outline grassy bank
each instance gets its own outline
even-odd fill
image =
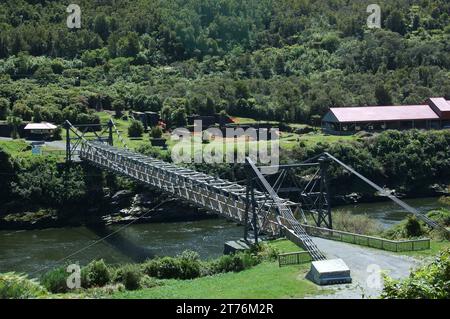
[[[314,295],[322,293],[329,293],[304,278],[310,267],[309,263],[301,265],[288,266],[279,268],[277,261],[265,261],[260,264],[250,269],[245,270],[238,273],[231,272],[189,280],[160,280],[160,286],[151,288],[132,291],[119,292],[112,295],[113,298],[135,299],[146,298],[169,298],[184,299],[207,298],[221,299],[242,298],[303,298],[310,295]],[[295,252],[300,250],[295,244],[285,239],[280,239],[269,242],[268,245],[281,253]]]
[[[299,251],[298,247],[283,238],[268,243],[265,248],[260,247],[257,252],[222,257],[212,260],[198,260],[195,254],[186,252],[175,258],[167,257],[151,260],[141,264],[115,265],[108,265],[101,261],[93,261],[82,268],[81,275],[82,289],[71,290],[66,287],[67,272],[64,265],[46,273],[38,280],[30,280],[26,276],[12,273],[6,274],[0,274],[0,298],[79,298],[150,299],[173,298],[179,299],[208,298],[301,298],[322,293],[331,293],[317,286],[304,278],[311,267],[309,263],[280,267],[275,257],[279,253]]]
[[[113,295],[113,298],[174,298],[179,299],[202,298],[300,298],[310,295],[314,295],[323,292],[319,287],[304,278],[309,268],[309,264],[297,266],[289,266],[280,268],[277,262],[264,262],[250,269],[237,273],[228,273],[207,277],[190,280],[166,280],[162,281],[162,286],[142,290],[121,292]]]

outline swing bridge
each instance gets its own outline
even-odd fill
[[[72,125],[69,121],[65,121],[66,139],[66,162],[79,159],[100,168],[132,179],[140,183],[162,191],[168,195],[202,209],[216,214],[245,226],[244,239],[257,243],[260,236],[277,237],[284,236],[310,253],[312,261],[323,261],[327,259],[301,225],[307,223],[305,215],[309,215],[318,227],[332,228],[332,217],[327,172],[329,165],[334,164],[354,175],[377,191],[379,195],[385,196],[433,228],[440,228],[441,226],[418,211],[360,174],[337,158],[326,152],[300,163],[279,165],[276,174],[264,175],[262,167],[258,167],[250,158],[246,158],[246,171],[248,176],[245,185],[223,179],[137,153],[128,148],[114,122],[110,120],[107,125],[100,124],[90,125]],[[114,146],[113,135],[118,137],[121,147]],[[297,174],[301,171],[308,171],[300,179]],[[287,180],[288,186],[284,187]]]

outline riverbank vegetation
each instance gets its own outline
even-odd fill
[[[393,279],[388,276],[384,276],[384,286],[381,298],[388,299],[448,299],[450,296],[450,248],[447,248],[434,257],[433,261],[415,270],[413,270],[408,278],[400,280]]]
[[[165,257],[153,259],[140,264],[110,265],[105,264],[103,260],[95,260],[81,268],[81,289],[75,290],[69,290],[66,283],[68,275],[65,266],[61,266],[42,275],[39,280],[30,280],[24,275],[10,273],[0,275],[0,295],[4,298],[57,298],[64,297],[77,298],[92,297],[137,298],[141,297],[150,298],[220,298],[278,298],[285,297],[296,298],[318,293],[319,289],[313,284],[304,278],[310,264],[283,267],[279,267],[276,259],[277,253],[299,251],[298,247],[286,240],[276,240],[271,242],[262,244],[248,252],[225,255],[213,260],[200,260],[197,253],[190,251],[186,251],[175,257]],[[276,289],[268,289],[274,285],[276,280]],[[266,282],[267,287],[262,283]]]

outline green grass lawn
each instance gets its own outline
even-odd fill
[[[238,273],[228,273],[188,280],[162,280],[162,286],[134,291],[121,292],[113,295],[113,298],[124,298],[128,299],[135,298],[153,299],[164,298],[184,299],[201,298],[225,299],[238,298],[302,298],[309,295],[324,293],[324,291],[314,284],[304,278],[309,268],[309,264],[293,266],[279,267],[277,262],[264,262],[252,268]]]
[[[286,239],[282,238],[271,241],[268,242],[268,245],[272,247],[277,249],[280,253],[287,253],[303,251],[303,249],[299,247],[292,242]]]
[[[309,295],[313,295],[321,293],[330,293],[330,291],[322,289],[304,278],[309,270],[310,263],[299,265],[286,266],[280,268],[277,261],[265,261],[260,264],[250,269],[237,273],[232,272],[189,280],[161,280],[162,285],[156,287],[134,291],[121,292],[113,295],[113,298],[174,298],[178,299],[201,298],[212,298],[216,299],[223,298],[227,299],[234,298],[302,298]],[[285,239],[279,239],[267,243],[271,246],[278,249],[281,253],[302,251],[299,247]]]

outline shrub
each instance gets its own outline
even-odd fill
[[[164,258],[159,258],[148,261],[144,265],[144,273],[150,276],[163,279],[180,278],[181,270],[181,265],[179,260],[175,258],[171,257],[162,257]]]
[[[178,257],[180,264],[180,269],[181,273],[179,278],[184,279],[191,279],[199,277],[201,274],[201,264],[199,256],[200,255],[196,252],[188,250],[187,250],[178,256]]]
[[[265,260],[275,260],[278,258],[278,254],[280,253],[277,248],[271,246],[266,243],[262,243],[253,247],[255,247],[255,252],[254,252],[260,259]]]
[[[408,217],[407,221],[405,225],[405,234],[408,238],[413,237],[418,237],[424,234],[425,232],[422,228],[422,227],[418,220],[414,217]]]
[[[184,252],[176,257],[177,258],[169,257],[157,258],[146,262],[143,266],[143,271],[146,275],[162,279],[169,279],[173,278],[184,279],[191,279],[196,278],[202,275],[202,263],[200,260],[198,253],[191,251],[184,251]]]
[[[392,227],[384,232],[382,236],[389,239],[393,239],[397,240],[402,239],[408,239],[412,237],[419,237],[427,234],[427,231],[415,217],[408,217],[407,219]]]
[[[53,293],[65,293],[69,290],[67,284],[67,279],[69,275],[66,271],[66,268],[63,266],[50,271],[46,273],[42,276],[40,281],[43,286],[49,291]]]
[[[348,212],[338,211],[333,216],[333,229],[349,232],[359,234],[370,235],[374,235],[381,232],[381,227],[379,223],[375,220],[366,215],[355,215]]]
[[[243,263],[244,269],[248,269],[257,265],[258,263],[259,265],[260,260],[259,256],[248,253],[242,253],[240,256],[241,259]]]
[[[27,275],[10,272],[11,273],[0,274],[0,299],[19,299],[36,298],[47,294],[47,291],[34,280],[28,279]]]
[[[117,269],[116,270],[114,276],[114,281],[118,283],[122,283],[127,290],[135,290],[140,288],[140,282],[143,275],[138,265],[128,264],[130,265],[125,265]]]
[[[163,133],[162,128],[160,126],[156,126],[152,128],[150,134],[152,138],[161,138]]]
[[[159,258],[155,258],[155,259],[148,260],[143,263],[142,268],[143,271],[145,275],[147,275],[151,277],[157,277],[158,273]]]
[[[179,278],[181,273],[181,266],[179,260],[176,259],[171,257],[164,257],[160,259],[159,258],[157,274],[156,277],[159,278],[169,279],[172,278]]]
[[[384,287],[380,298],[389,299],[448,299],[450,295],[450,249],[446,249],[437,256],[434,261],[412,272],[408,278],[403,280],[395,280],[387,276],[384,277]]]
[[[81,271],[82,282],[82,286],[85,288],[96,287],[94,286],[100,287],[105,285],[109,282],[111,277],[110,272],[102,258],[101,260],[95,260],[90,263],[85,267]]]
[[[151,288],[163,285],[163,283],[159,280],[154,278],[147,275],[143,275],[140,282],[140,286],[143,288]]]
[[[131,137],[142,137],[144,130],[143,124],[139,121],[133,120],[128,128],[128,136]]]
[[[234,254],[232,255],[227,255],[221,256],[218,260],[213,263],[213,268],[215,273],[233,272],[237,272],[241,271],[245,269],[245,266],[240,254]]]

